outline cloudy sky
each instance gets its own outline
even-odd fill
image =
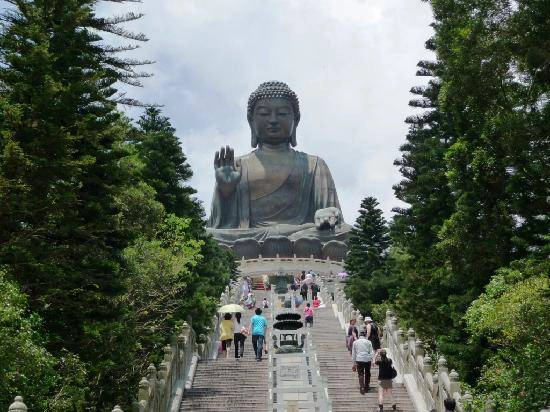
[[[398,148],[404,141],[407,128],[402,120],[413,111],[407,106],[410,87],[424,82],[414,76],[417,61],[431,56],[424,48],[424,42],[432,35],[430,6],[419,0],[143,0],[142,4],[107,5],[100,6],[99,14],[119,14],[130,9],[145,14],[144,18],[128,26],[131,30],[144,32],[150,39],[135,55],[157,61],[148,70],[155,76],[145,80],[143,89],[131,89],[129,93],[145,102],[160,104],[176,128],[195,175],[192,182],[209,213],[214,183],[213,157],[216,149],[223,145],[233,146],[237,155],[250,152],[250,134],[246,118],[246,103],[249,95],[262,81],[277,80],[286,82],[299,95],[302,115],[298,130],[298,150],[322,157],[331,169],[346,220],[353,224],[362,198],[375,195],[388,218],[397,202],[391,186],[400,179],[393,161],[399,154]],[[127,109],[129,115],[134,117],[139,113]]]

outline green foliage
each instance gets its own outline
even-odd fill
[[[115,93],[116,81],[135,85],[146,74],[136,71],[136,66],[147,63],[118,57],[119,53],[136,47],[112,47],[102,41],[104,32],[140,42],[146,37],[126,31],[119,25],[141,17],[133,12],[112,18],[99,18],[94,13],[95,0],[51,2],[14,0],[2,13],[0,31],[0,265],[6,268],[6,297],[19,305],[2,326],[2,334],[18,336],[0,352],[5,383],[2,402],[12,401],[14,394],[22,394],[30,405],[37,410],[110,410],[117,401],[129,402],[137,388],[138,380],[148,362],[160,360],[161,350],[182,321],[191,317],[196,330],[204,331],[215,308],[216,301],[235,269],[232,255],[224,252],[205,233],[202,207],[191,196],[195,191],[184,184],[192,174],[172,127],[158,109],[149,108],[135,127],[115,109],[117,103],[138,104]]]
[[[346,286],[346,293],[363,313],[370,313],[372,309],[372,304],[380,303],[388,298],[388,289],[394,282],[388,269],[389,265],[385,265],[387,258],[387,254],[390,243],[387,224],[375,198],[367,197],[362,201],[357,220],[351,231],[349,241],[349,251],[345,260],[345,267],[350,276]]]
[[[71,410],[82,411],[86,394],[86,386],[81,362],[71,354],[57,359],[44,348],[45,342],[42,330],[42,323],[40,317],[34,313],[29,313],[26,296],[20,292],[16,283],[7,280],[5,272],[0,269],[0,378],[3,384],[0,389],[0,408],[6,410],[13,400],[15,394],[25,394],[25,401],[28,407],[37,410],[51,410],[56,411]]]
[[[183,184],[192,177],[192,171],[181,148],[180,143],[168,118],[161,115],[160,109],[153,107],[148,107],[138,121],[139,131],[135,135],[133,143],[144,166],[141,172],[143,178],[156,192],[156,199],[163,204],[167,212],[182,217],[192,217],[198,225],[195,230],[201,231],[203,226],[201,220],[203,212],[198,203],[190,197],[197,191]]]
[[[526,1],[430,0],[434,14],[434,36],[425,46],[437,54],[434,62],[421,61],[416,75],[433,77],[426,86],[410,89],[418,98],[409,102],[412,107],[430,109],[406,120],[410,125],[407,141],[401,148],[402,157],[395,162],[404,179],[394,187],[396,196],[410,207],[397,209],[391,229],[392,243],[404,251],[404,258],[397,265],[400,285],[389,293],[394,296],[398,312],[406,323],[413,325],[424,340],[432,341],[467,382],[474,384],[480,375],[495,359],[495,353],[502,353],[489,341],[488,332],[478,333],[467,327],[464,315],[499,268],[507,268],[511,261],[524,258],[543,259],[548,257],[548,235],[550,228],[547,199],[550,180],[549,163],[549,80],[547,67],[549,39],[543,35],[550,20],[550,10],[544,2]],[[527,385],[525,391],[537,391],[536,386]]]
[[[550,265],[548,261],[539,261],[529,259],[515,262],[509,267],[498,270],[482,294],[472,304],[466,314],[467,325],[473,339],[484,338],[494,350],[491,356],[483,367],[481,378],[477,386],[483,398],[491,396],[502,410],[514,412],[543,409],[548,399],[548,389],[550,382],[547,372],[550,367],[550,315],[548,311],[550,304]]]

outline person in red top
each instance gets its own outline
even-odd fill
[[[311,328],[313,325],[313,310],[311,307],[310,303],[307,303],[306,308],[305,306],[304,310],[305,324],[307,328],[308,324]]]
[[[321,302],[320,301],[317,296],[313,299],[312,305],[313,303],[313,308],[317,308],[319,307]]]

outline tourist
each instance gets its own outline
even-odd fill
[[[445,412],[454,412],[456,407],[456,403],[455,399],[451,398],[446,398],[444,401]]]
[[[353,365],[352,370],[357,371],[359,380],[360,392],[361,394],[365,394],[368,390],[370,382],[371,372],[371,364],[374,352],[371,342],[366,337],[366,330],[361,330],[359,337],[352,345],[352,357]]]
[[[381,349],[379,334],[379,329],[375,322],[373,322],[372,318],[367,316],[365,320],[366,324],[367,323],[366,327],[367,333],[367,339],[371,341],[374,350],[377,351]]]
[[[242,284],[242,295],[241,300],[245,300],[248,295],[248,294],[250,291],[250,286],[247,279],[245,278],[244,277]]]
[[[237,359],[243,357],[244,349],[244,345],[248,332],[242,321],[241,323],[241,313],[236,313],[233,325],[233,333],[235,353],[235,358]]]
[[[309,328],[313,326],[313,310],[311,307],[310,303],[307,303],[305,308],[304,309],[305,324],[306,328],[309,324]]]
[[[300,294],[302,297],[303,301],[305,301],[307,300],[307,296],[308,286],[305,282],[302,282],[301,288],[300,290]]]
[[[375,360],[375,364],[379,366],[379,372],[378,376],[379,386],[378,390],[379,396],[379,411],[382,412],[385,399],[389,400],[392,405],[392,410],[397,410],[396,405],[393,401],[392,386],[392,379],[395,378],[396,374],[395,370],[392,365],[392,360],[387,357],[386,349],[381,349],[378,353]]]
[[[304,280],[306,276],[306,272],[304,271],[302,271],[300,279],[302,281]]]
[[[267,300],[266,296],[265,298],[264,296],[262,303],[262,307],[265,309],[269,307]]]
[[[351,356],[353,342],[355,342],[359,336],[358,331],[356,326],[356,319],[351,319],[349,322],[346,339],[346,345],[350,355]]]
[[[317,296],[319,289],[318,285],[314,283],[312,283],[311,286],[312,297],[314,300]]]
[[[293,277],[292,282],[290,287],[292,291],[296,291],[297,289],[297,283],[295,277],[294,279]]]
[[[313,304],[313,308],[317,308],[319,307],[321,303],[317,296],[315,296],[312,303]]]
[[[250,292],[247,297],[245,301],[242,303],[249,309],[253,309],[255,306],[255,299],[252,293]]]
[[[224,318],[221,323],[221,327],[220,340],[222,344],[222,354],[225,354],[225,357],[228,357],[228,353],[227,349],[230,347],[233,337],[233,327],[232,316],[230,313],[226,313],[223,317]]]
[[[266,334],[267,324],[267,320],[262,315],[262,309],[256,307],[255,314],[251,319],[249,330],[251,331],[252,337],[252,342],[256,358],[256,361],[261,361],[262,357],[263,347]]]

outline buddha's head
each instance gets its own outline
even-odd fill
[[[299,104],[297,96],[285,83],[276,81],[269,81],[261,84],[250,96],[248,102],[247,117],[251,130],[251,145],[255,148],[259,144],[266,143],[272,145],[289,145],[296,146],[296,129],[300,119],[300,115]]]

